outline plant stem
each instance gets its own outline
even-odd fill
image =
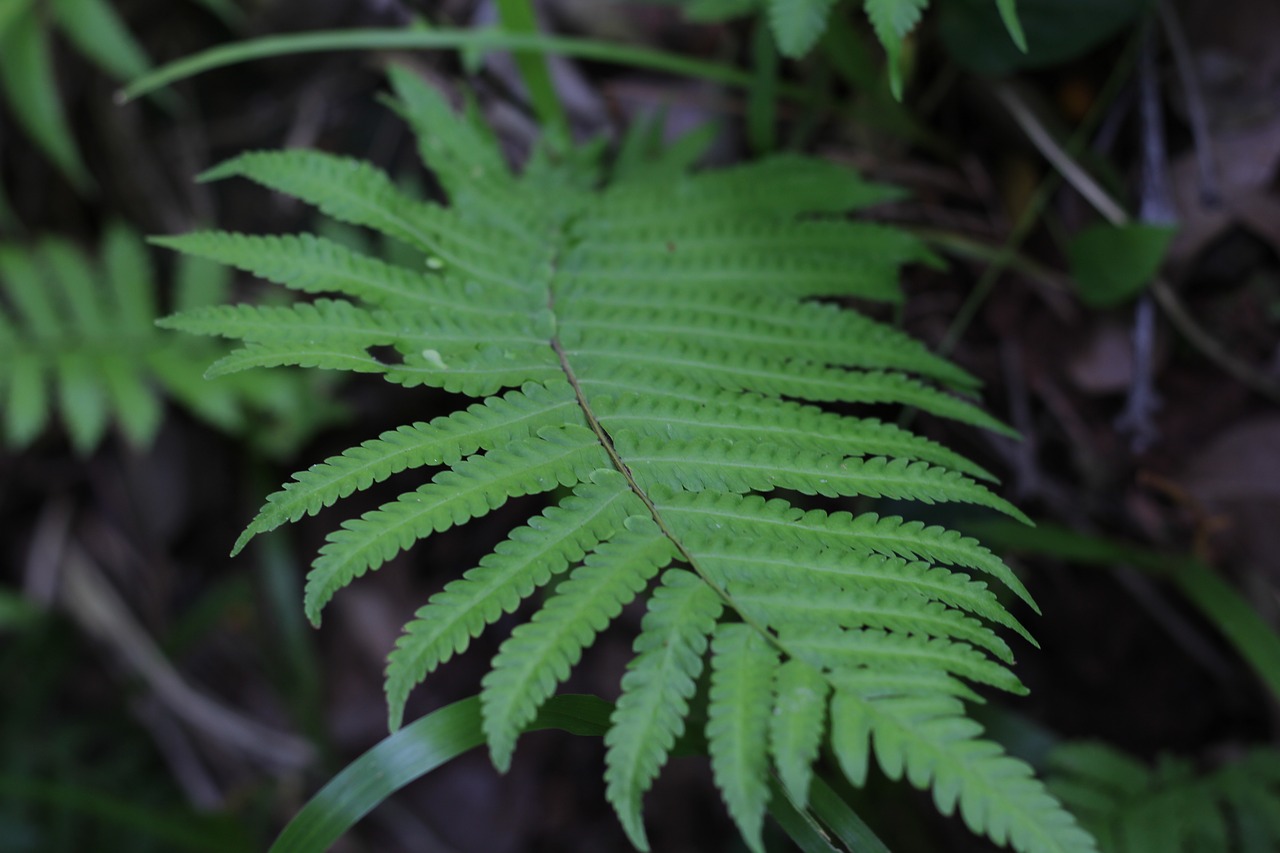
[[[556,91],[547,59],[544,55],[530,51],[513,51],[512,56],[526,87],[535,112],[545,131],[567,140],[569,129],[568,116]],[[507,32],[528,35],[538,35],[538,25],[531,0],[497,0],[497,7],[503,27]]]
[[[165,65],[133,81],[117,94],[117,100],[123,103],[160,88],[207,71],[253,60],[301,53],[348,50],[508,50],[547,53],[646,68],[675,75],[698,78],[746,89],[755,83],[754,75],[722,64],[700,61],[656,50],[593,40],[528,33],[515,33],[491,28],[469,30],[451,29],[419,30],[381,29],[331,30],[255,39],[217,47]],[[815,94],[796,86],[779,86],[779,93],[800,102],[812,102]]]

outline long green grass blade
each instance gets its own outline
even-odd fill
[[[151,65],[144,51],[125,26],[118,14],[107,0],[54,0],[52,6],[53,12],[62,30],[75,45],[78,50],[109,74],[120,79],[126,79],[144,74]]]
[[[0,37],[0,80],[14,115],[30,136],[79,191],[87,191],[93,186],[93,182],[76,149],[58,91],[48,34],[35,8],[30,8],[9,22]]]
[[[518,51],[514,53],[513,58],[528,92],[535,111],[544,128],[567,139],[568,119],[564,107],[557,94],[546,57],[535,52]],[[514,33],[537,34],[538,26],[531,0],[498,0],[497,7],[504,28]]]
[[[771,777],[769,781],[770,801],[768,807],[769,813],[783,830],[803,853],[840,853],[839,849],[833,845],[824,831],[810,813],[800,810],[777,779]]]
[[[183,79],[214,69],[258,59],[301,53],[349,50],[415,50],[430,49],[464,51],[509,50],[547,53],[614,64],[646,68],[679,76],[698,78],[746,89],[754,85],[755,75],[722,64],[695,60],[657,50],[579,38],[508,32],[498,29],[459,30],[455,29],[415,30],[381,29],[353,29],[315,32],[255,39],[217,47],[165,65],[133,81],[118,94],[119,100],[128,101]],[[779,87],[780,94],[802,101],[810,101],[814,96],[798,86]]]
[[[359,820],[387,798],[411,782],[483,743],[479,697],[470,697],[437,710],[383,740],[343,770],[306,804],[286,827],[270,849],[270,853],[323,853]],[[533,723],[526,730],[559,729],[576,735],[603,736],[608,727],[612,704],[591,696],[565,695],[551,698],[543,705]]]
[[[859,853],[890,853],[889,849],[875,834],[860,817],[830,786],[821,776],[814,776],[809,793],[809,808],[814,814],[847,849]]]

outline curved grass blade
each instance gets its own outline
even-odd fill
[[[426,30],[373,29],[317,31],[294,35],[261,38],[213,48],[165,65],[133,81],[118,94],[118,100],[128,101],[178,81],[210,70],[253,60],[292,54],[341,50],[394,50],[439,49],[469,52],[495,50],[508,50],[550,54],[644,68],[680,76],[698,78],[746,89],[754,85],[755,75],[718,63],[694,60],[661,51],[588,39],[508,32],[494,28],[469,30],[446,29]],[[779,86],[779,93],[802,102],[812,101],[814,95],[797,86]]]
[[[338,774],[302,808],[271,847],[269,853],[323,853],[354,824],[402,787],[483,743],[479,697],[474,696],[439,709],[381,741]],[[559,729],[576,735],[603,736],[608,727],[612,704],[592,696],[565,695],[549,698],[526,730]]]
[[[864,853],[890,853],[889,849],[875,834],[852,808],[840,797],[819,774],[812,780],[809,792],[809,809],[848,850]]]

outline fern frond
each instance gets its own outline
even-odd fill
[[[607,413],[600,418],[612,434],[625,430],[649,437],[690,441],[724,439],[752,444],[781,444],[823,455],[856,456],[881,456],[923,461],[987,480],[993,479],[989,473],[941,445],[890,424],[871,419],[835,415],[811,406],[770,398],[746,398],[723,391],[705,396],[700,400],[665,395],[657,390],[644,394],[632,392],[607,400]]]
[[[794,625],[820,624],[842,628],[876,628],[941,639],[953,638],[990,653],[1006,663],[1013,663],[1013,655],[1006,643],[988,627],[953,608],[936,601],[921,602],[917,596],[897,590],[866,591],[833,582],[825,577],[807,577],[797,572],[797,579],[804,583],[784,586],[768,583],[735,583],[729,585],[735,602],[756,621],[781,629]]]
[[[739,299],[707,299],[702,305],[683,300],[680,312],[658,304],[651,290],[646,296],[620,295],[578,300],[584,310],[575,325],[595,337],[615,338],[621,334],[698,344],[710,350],[723,349],[752,352],[771,361],[786,363],[801,360],[828,367],[899,370],[945,381],[962,388],[971,388],[976,381],[963,371],[929,353],[923,346],[898,332],[840,308],[757,298]],[[618,314],[623,305],[629,306],[625,319]]]
[[[393,367],[369,354],[361,342],[335,341],[316,343],[284,340],[253,342],[237,348],[211,365],[205,373],[208,378],[223,377],[255,368],[292,366],[361,373],[386,374]]]
[[[742,493],[780,488],[830,497],[861,496],[917,500],[925,503],[958,502],[993,508],[1024,521],[1029,521],[1018,509],[972,480],[956,472],[902,459],[839,457],[799,451],[783,446],[745,446],[724,441],[664,442],[623,433],[616,437],[616,445],[647,487],[696,492],[715,491]]]
[[[890,779],[906,778],[915,788],[930,789],[939,812],[950,815],[958,804],[961,816],[972,831],[985,834],[998,844],[1008,844],[1026,853],[1055,853],[1094,849],[1092,839],[1034,777],[1028,764],[1004,754],[997,744],[978,739],[982,727],[963,715],[963,704],[951,697],[906,694],[871,697],[846,689],[837,690],[832,707],[833,740],[839,760],[851,779],[865,778],[869,735],[880,767]]]
[[[966,643],[873,629],[832,630],[831,625],[820,623],[784,623],[779,627],[780,641],[784,648],[814,666],[833,671],[861,667],[893,670],[936,669],[1018,694],[1026,694],[1026,690],[1010,671]]]
[[[757,631],[744,624],[725,624],[717,627],[712,644],[712,672],[708,711],[707,740],[715,781],[723,794],[730,813],[748,846],[755,853],[763,853],[762,824],[769,791],[766,783],[769,722],[773,701],[773,681],[778,662],[777,654]]]
[[[851,588],[902,592],[941,602],[950,607],[969,612],[1022,633],[1026,630],[1003,608],[985,583],[971,580],[967,575],[924,563],[912,563],[849,549],[826,547],[819,542],[767,543],[738,535],[730,525],[713,530],[688,527],[680,523],[678,512],[664,512],[664,517],[671,519],[690,553],[696,554],[700,567],[722,584],[740,583],[784,585],[801,573],[804,580],[820,585],[825,582]],[[670,508],[666,500],[659,500],[656,504],[661,511]]]
[[[406,352],[418,352],[431,347],[445,360],[451,352],[465,353],[474,349],[476,340],[486,334],[497,334],[517,344],[531,344],[541,340],[530,332],[528,319],[516,315],[479,317],[431,312],[368,310],[343,300],[320,299],[313,302],[282,306],[211,306],[186,312],[163,322],[162,326],[198,334],[211,334],[252,342],[271,341],[275,342],[294,341],[311,346],[357,347],[394,346]]]
[[[386,685],[392,731],[399,728],[409,691],[439,665],[465,650],[480,632],[504,613],[513,612],[520,602],[620,529],[626,518],[644,509],[618,473],[603,470],[593,473],[593,482],[577,485],[572,495],[515,530],[472,570],[437,593],[415,615],[389,657]]]
[[[191,255],[230,265],[264,279],[307,293],[340,293],[375,306],[391,305],[400,308],[415,305],[449,312],[453,315],[510,316],[513,310],[509,304],[497,305],[478,302],[461,281],[447,274],[424,275],[423,271],[406,269],[354,251],[330,240],[307,234],[271,236],[253,236],[227,232],[195,232],[179,236],[150,238],[152,243]]]
[[[589,480],[593,470],[606,466],[608,461],[592,433],[583,427],[567,425],[539,430],[538,435],[470,458],[433,477],[431,482],[355,519],[343,523],[342,528],[329,535],[309,575],[305,593],[305,611],[313,623],[319,625],[321,610],[335,592],[366,572],[375,569],[419,539],[489,513],[513,497],[546,491],[559,485],[570,486]]]
[[[794,658],[779,666],[775,674],[775,703],[769,729],[769,745],[779,776],[794,801],[802,807],[807,803],[813,767],[826,733],[825,717],[831,686],[822,673],[802,660]]]
[[[199,376],[216,351],[196,340],[157,332],[155,285],[147,250],[137,234],[117,223],[106,227],[98,253],[93,257],[65,239],[46,238],[29,247],[0,244],[0,392],[6,442],[10,447],[23,448],[42,432],[57,409],[75,451],[86,455],[98,446],[113,421],[132,445],[145,448],[153,439],[162,421],[165,393],[202,417],[231,432],[244,427],[251,411],[264,409],[252,399],[257,390],[268,386],[282,392],[290,377],[256,377],[243,382],[224,384],[220,391],[196,393]]]
[[[829,513],[822,510],[800,510],[781,500],[766,500],[756,495],[734,495],[674,493],[662,499],[665,515],[674,519],[685,519],[691,531],[713,525],[739,535],[764,529],[784,540],[808,545],[819,552],[836,543],[862,554],[874,554],[980,570],[997,578],[1034,608],[1035,604],[1021,583],[1006,564],[975,540],[941,527],[868,513],[854,517],[845,512]],[[1031,642],[1031,636],[1019,626],[1015,629]],[[1001,621],[1011,628],[1017,623]]]
[[[431,235],[420,220],[428,218],[429,206],[407,199],[384,172],[362,161],[311,151],[249,151],[200,174],[199,180],[206,182],[241,176],[274,190],[306,201],[337,220],[370,228],[424,250],[429,250],[432,244]]]
[[[691,573],[677,568],[664,573],[661,584],[653,594],[634,646],[636,654],[628,667],[607,737],[606,774],[607,794],[633,844],[641,850],[649,850],[640,814],[641,797],[650,787],[678,737],[684,732],[688,704],[703,666],[703,655],[722,606],[713,590]]]
[[[675,554],[671,543],[651,519],[632,515],[617,534],[593,550],[528,623],[517,627],[503,644],[483,682],[481,697],[485,732],[495,764],[502,772],[508,768],[517,736],[533,718],[539,705],[548,698],[593,639]]]
[[[1098,839],[1104,853],[1136,853],[1147,850],[1186,853],[1201,850],[1228,851],[1269,850],[1280,846],[1280,755],[1274,749],[1257,748],[1208,772],[1196,772],[1190,761],[1163,755],[1154,767],[1101,742],[1081,741],[1063,744],[1050,752],[1048,786]]]
[[[781,494],[965,503],[1027,519],[982,483],[988,472],[934,442],[889,424],[825,410],[819,404],[899,404],[981,428],[1009,431],[971,402],[977,381],[892,328],[813,298],[846,295],[896,300],[900,264],[933,259],[909,234],[842,218],[846,212],[900,196],[833,165],[790,155],[717,172],[689,172],[699,139],[651,161],[638,156],[653,140],[641,133],[610,176],[600,146],[535,152],[521,175],[507,171],[489,135],[405,70],[391,72],[398,106],[450,197],[448,206],[411,199],[373,167],[318,153],[244,154],[209,176],[238,174],[303,199],[336,219],[374,229],[410,245],[424,262],[397,266],[305,235],[274,238],[215,233],[163,239],[165,245],[231,264],[320,299],[285,308],[228,308],[190,312],[170,325],[243,341],[213,372],[260,364],[308,364],[373,373],[408,389],[424,384],[478,399],[467,409],[386,432],[306,470],[270,497],[235,546],[396,475],[439,465],[428,481],[331,532],[307,579],[305,609],[312,621],[335,592],[423,539],[490,512],[517,495],[547,494],[547,506],[418,610],[390,658],[386,682],[391,726],[397,726],[412,688],[541,588],[544,604],[506,639],[482,683],[483,730],[495,764],[506,769],[520,733],[597,636],[632,598],[648,597],[647,609],[607,740],[607,794],[633,843],[646,846],[639,805],[684,730],[710,637],[709,741],[715,780],[748,845],[759,850],[771,762],[793,800],[802,804],[825,737],[855,784],[863,780],[872,742],[885,771],[933,788],[940,809],[961,808],[972,828],[1027,853],[1091,850],[1087,838],[1013,759],[977,737],[962,703],[981,701],[970,683],[1022,693],[997,625],[1031,638],[977,571],[1031,600],[1010,568],[971,538],[916,521],[794,507]]]
[[[530,384],[521,389],[426,423],[418,423],[391,430],[300,472],[280,491],[272,494],[237,542],[232,554],[238,553],[254,535],[272,530],[284,523],[315,514],[338,500],[402,471],[428,465],[454,465],[479,450],[489,450],[534,435],[541,428],[565,423],[577,410],[571,388],[565,383],[549,385]]]
[[[770,21],[779,49],[784,55],[797,58],[807,53],[817,41],[825,29],[827,17],[836,0],[770,0],[768,9]]]
[[[839,214],[901,199],[905,194],[898,188],[866,182],[857,174],[830,163],[794,155],[778,155],[761,161],[698,174],[660,184],[645,180],[643,172],[627,183],[613,185],[589,202],[588,215],[575,223],[574,237],[608,238],[616,234],[632,234],[648,230],[679,235],[688,227],[705,229],[711,223],[793,223],[800,215]]]

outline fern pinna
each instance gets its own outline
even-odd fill
[[[994,577],[1026,599],[1026,592],[999,558],[956,532],[896,518],[801,509],[770,492],[976,504],[1022,515],[978,482],[986,473],[947,449],[885,422],[833,413],[819,404],[901,404],[994,430],[1004,428],[965,399],[975,380],[897,331],[816,297],[897,298],[897,269],[927,254],[903,232],[840,217],[896,195],[831,164],[790,156],[719,171],[690,173],[698,147],[681,143],[651,157],[644,133],[633,134],[604,177],[600,147],[535,151],[521,176],[511,174],[493,140],[405,70],[390,72],[399,106],[452,204],[412,201],[368,164],[315,152],[247,153],[214,169],[206,178],[242,176],[315,205],[330,217],[378,230],[423,252],[420,268],[398,267],[315,237],[199,233],[156,240],[162,245],[229,264],[320,298],[288,307],[221,306],[176,315],[167,326],[244,341],[211,372],[289,364],[375,373],[403,386],[431,385],[484,400],[449,415],[391,430],[301,472],[265,504],[236,546],[408,469],[444,465],[427,483],[333,530],[308,576],[304,608],[314,622],[335,592],[424,538],[487,514],[515,496],[550,492],[550,504],[419,609],[390,657],[386,684],[392,729],[399,726],[409,690],[540,589],[545,603],[503,643],[482,685],[483,727],[495,765],[508,768],[518,735],[596,637],[629,601],[646,595],[647,609],[607,737],[607,794],[635,846],[647,848],[639,805],[682,732],[705,660],[711,669],[706,732],[715,779],[749,847],[760,851],[771,767],[797,803],[805,803],[813,762],[826,742],[853,783],[864,781],[872,751],[885,773],[931,789],[941,812],[960,811],[970,828],[1022,851],[1090,851],[1093,842],[1021,763],[980,737],[963,704],[978,699],[969,683],[1020,693],[1009,648],[988,623],[1027,634],[975,572]]]

